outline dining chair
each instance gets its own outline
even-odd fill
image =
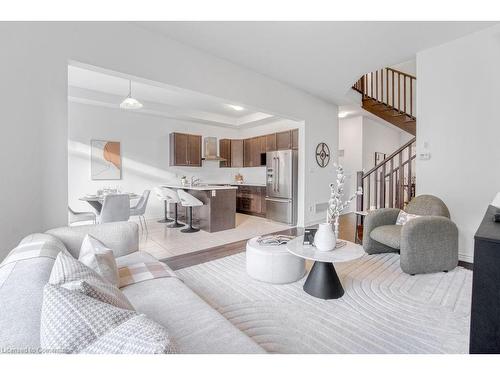
[[[74,211],[69,205],[68,207],[69,219],[69,223],[70,225],[77,222],[90,221],[92,221],[95,225],[96,221],[96,214],[93,212],[84,212]]]
[[[98,218],[99,223],[115,222],[120,221],[128,221],[130,216],[130,198],[128,194],[110,194],[105,196],[100,214]]]
[[[147,233],[148,231],[147,224],[144,216],[145,214],[146,208],[150,193],[150,190],[145,190],[142,195],[141,197],[135,206],[130,208],[130,216],[138,216],[142,230],[146,230]]]

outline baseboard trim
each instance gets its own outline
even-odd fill
[[[468,262],[459,260],[458,265],[462,267],[470,270],[473,271],[473,263]]]

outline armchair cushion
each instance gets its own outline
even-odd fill
[[[364,220],[363,229],[363,248],[368,254],[372,254],[392,252],[398,250],[375,240],[370,235],[372,231],[381,226],[389,226],[395,225],[400,210],[396,208],[384,208],[368,213]]]
[[[373,240],[395,249],[400,249],[401,235],[402,225],[384,225],[377,227],[371,231],[370,236]]]

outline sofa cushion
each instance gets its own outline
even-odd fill
[[[81,352],[110,354],[119,353],[170,353],[175,351],[165,328],[132,311],[118,308],[80,293],[68,290],[58,286],[47,284],[44,289],[40,332],[41,346],[45,351],[63,353],[77,353]]]
[[[100,241],[89,235],[86,235],[83,241],[78,259],[82,263],[96,272],[105,279],[117,287],[119,284],[119,278],[117,264],[112,250],[103,245]]]
[[[121,289],[138,312],[146,314],[149,318],[164,326],[175,340],[176,348],[182,353],[265,353],[264,349],[233,325],[219,313],[204,301],[178,278],[159,278],[127,286]]]
[[[111,223],[85,225],[70,227],[62,227],[49,230],[47,233],[57,237],[64,245],[69,252],[76,258],[78,258],[80,250],[83,240],[88,233],[100,241],[107,247],[113,250],[115,257],[117,257],[132,253],[138,250],[139,239],[138,232],[138,225],[133,222],[113,222]]]
[[[67,253],[61,252],[58,256],[55,262],[50,276],[49,283],[53,285],[58,285],[70,290],[74,290],[106,303],[125,309],[133,310],[133,307],[123,293],[115,286],[103,278],[93,270],[77,260]]]
[[[401,237],[401,233],[402,225],[385,225],[374,228],[370,233],[370,237],[374,240],[385,245],[395,249],[400,249]]]

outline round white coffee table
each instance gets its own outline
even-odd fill
[[[306,259],[313,260],[314,264],[304,284],[303,289],[305,292],[315,297],[327,300],[340,298],[344,294],[344,290],[334,267],[333,263],[350,261],[362,257],[365,253],[363,247],[347,240],[346,245],[340,248],[331,251],[325,252],[317,250],[313,245],[303,245],[303,236],[300,236],[287,243],[287,250],[294,255]]]

